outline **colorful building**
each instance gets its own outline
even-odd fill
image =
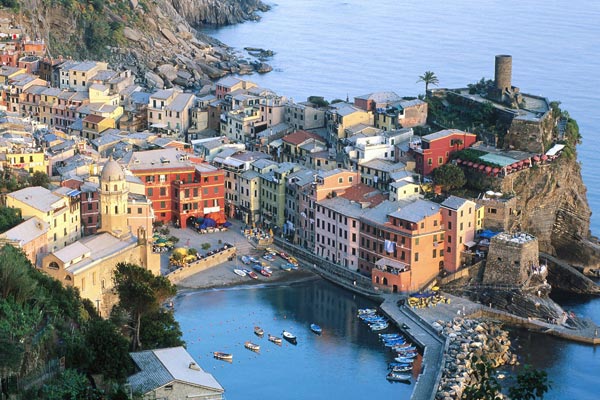
[[[152,202],[155,215],[157,221],[170,222],[185,228],[189,222],[190,218],[203,217],[213,213],[224,213],[224,171],[192,158],[186,153],[181,152],[173,148],[138,152],[134,152],[127,165],[128,169],[146,184],[146,195]]]
[[[416,168],[417,172],[424,176],[430,175],[434,169],[447,163],[452,153],[472,146],[476,142],[477,138],[476,134],[469,133],[455,129],[448,129],[427,135],[421,138],[421,145],[413,146],[412,151],[416,161]]]
[[[483,208],[478,209],[475,202],[454,196],[449,196],[441,205],[442,220],[446,231],[445,240],[444,270],[450,273],[456,272],[461,267],[464,262],[464,251],[472,248],[477,244],[474,240],[478,227],[478,220],[481,220]]]

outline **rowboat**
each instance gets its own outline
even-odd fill
[[[248,342],[245,342],[244,346],[248,349],[252,351],[257,352],[260,350],[260,346],[251,342],[247,341]]]
[[[403,338],[403,336],[401,334],[397,333],[390,333],[386,334],[379,334],[378,336],[383,340],[388,339],[392,339]]]
[[[319,335],[323,332],[322,331],[321,327],[314,323],[310,325],[311,332],[312,330],[315,334]]]
[[[228,353],[220,352],[213,352],[213,357],[221,360],[232,361],[232,354]]]
[[[252,271],[247,269],[243,269],[243,270],[246,274],[249,277],[256,280],[258,277],[256,273]]]
[[[288,263],[283,263],[285,264],[282,264],[280,268],[285,271],[291,271],[293,268],[292,264]]]
[[[280,338],[269,334],[268,336],[268,340],[276,344],[281,345],[282,343],[282,339]]]
[[[413,353],[409,352],[409,353],[404,352],[401,352],[397,353],[398,357],[402,357],[406,359],[413,359],[417,357],[418,353]]]
[[[393,367],[391,370],[392,372],[397,373],[407,372],[412,371],[413,367],[411,366],[404,366],[402,367]]]
[[[391,372],[385,377],[389,380],[393,381],[410,382],[411,379],[411,375],[409,374],[400,374],[393,372]]]
[[[297,337],[291,333],[284,330],[282,333],[283,337],[289,342],[295,345],[297,344]]]
[[[399,368],[408,367],[412,366],[412,363],[406,363],[392,362],[388,364],[388,369]]]
[[[374,331],[378,331],[387,329],[389,325],[387,324],[389,323],[375,323],[377,324],[373,324],[369,325],[371,330]]]
[[[264,333],[264,330],[258,326],[255,326],[254,328],[254,332],[257,336],[262,337],[263,337]]]
[[[375,309],[371,309],[368,308],[364,309],[359,309],[358,311],[358,315],[368,314],[372,314],[376,313],[377,310]]]
[[[244,277],[246,276],[246,274],[243,270],[239,269],[234,269],[233,272],[238,275]]]
[[[413,359],[413,358],[400,357],[396,357],[394,360],[397,362],[402,363],[410,363],[412,364],[414,360]]]
[[[251,262],[249,257],[247,256],[242,256],[241,259],[244,264],[249,265],[250,265]]]

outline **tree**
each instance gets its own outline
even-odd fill
[[[7,299],[11,298],[18,303],[22,303],[28,300],[36,290],[36,281],[31,277],[30,270],[31,267],[29,261],[21,250],[16,248],[11,245],[5,245],[0,250],[0,258],[2,261],[0,264],[0,299]]]
[[[128,340],[119,332],[114,324],[108,320],[98,319],[90,322],[85,336],[87,345],[92,355],[93,362],[89,367],[89,372],[103,374],[106,378],[121,381],[127,377],[128,373],[132,366],[128,354]]]
[[[121,307],[129,312],[133,323],[133,327],[134,335],[132,343],[133,350],[140,348],[142,344],[140,340],[140,329],[142,316],[148,314],[158,311],[162,302],[168,298],[176,294],[176,289],[166,277],[153,275],[150,271],[140,267],[134,264],[121,262],[117,264],[114,277],[115,289],[119,296],[119,303]]]
[[[22,210],[3,206],[0,206],[0,232],[3,233],[17,225],[22,222],[21,211]]]
[[[163,348],[180,346],[184,345],[182,334],[179,324],[175,319],[173,313],[169,311],[160,310],[154,313],[144,315],[142,318],[140,337],[141,341],[146,349],[155,348]]]
[[[50,184],[50,180],[49,176],[45,173],[40,171],[37,171],[32,174],[30,181],[31,186],[40,186],[46,188],[48,188]]]
[[[43,386],[43,398],[49,400],[68,400],[91,399],[98,398],[93,395],[94,390],[89,388],[89,382],[85,375],[73,369],[67,369],[51,383]]]
[[[419,76],[417,83],[420,82],[424,82],[425,84],[425,92],[427,92],[429,85],[433,85],[437,86],[439,83],[439,81],[437,77],[434,72],[430,71],[426,71],[423,75]]]
[[[446,164],[436,168],[433,172],[433,180],[436,185],[442,186],[443,190],[446,192],[453,189],[457,189],[463,187],[466,183],[466,179],[464,173],[461,168],[453,164]]]
[[[512,400],[534,400],[538,398],[543,399],[544,394],[550,389],[550,385],[548,381],[547,374],[545,371],[539,371],[534,369],[529,366],[525,366],[523,371],[517,375],[517,384],[509,389],[509,395]]]

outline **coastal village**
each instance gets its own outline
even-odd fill
[[[0,242],[20,248],[35,267],[92,302],[101,316],[107,319],[116,301],[113,279],[117,262],[131,262],[174,282],[246,255],[239,243],[221,243],[206,254],[173,251],[194,247],[161,233],[186,231],[202,243],[204,237],[237,228],[255,251],[272,250],[290,262],[360,294],[384,300],[381,309],[401,326],[416,321],[407,334],[423,351],[423,366],[413,398],[460,398],[470,378],[464,355],[476,350],[498,354],[497,364],[513,362],[505,330],[460,318],[475,314],[587,343],[598,343],[596,326],[565,311],[547,297],[551,289],[547,277],[552,268],[568,268],[552,254],[540,253],[540,243],[534,233],[521,230],[522,214],[515,191],[505,190],[527,172],[548,173],[575,146],[565,132],[565,121],[546,98],[523,93],[511,83],[511,56],[496,56],[495,79],[491,84],[457,89],[428,89],[425,97],[406,97],[387,90],[329,102],[317,96],[300,102],[246,80],[229,75],[216,81],[213,88],[192,93],[176,87],[150,89],[140,84],[129,70],[113,70],[106,62],[48,58],[44,41],[32,40],[1,20],[0,89],[0,165],[4,190],[2,206],[19,210],[22,222],[0,234]],[[146,395],[168,385],[178,393],[193,393],[199,385],[217,399],[225,390],[212,375],[202,370],[182,347],[131,353],[141,371],[128,381]],[[506,131],[500,136],[460,129],[431,119],[431,104],[474,109],[489,107]],[[437,169],[457,170],[481,189],[451,193],[452,183],[435,174]],[[143,371],[162,368],[174,378],[152,387]],[[577,270],[568,276],[576,276],[590,293],[599,293]],[[35,175],[48,175],[49,183],[39,187],[30,183]],[[584,267],[581,271],[593,276],[598,271]],[[439,317],[444,311],[453,317]]]

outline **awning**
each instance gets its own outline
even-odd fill
[[[469,241],[465,243],[464,243],[466,247],[470,249],[471,248],[477,245],[477,242],[473,241]]]
[[[554,156],[564,149],[565,145],[561,144],[555,144],[552,148],[547,151],[546,154],[548,156]]]

